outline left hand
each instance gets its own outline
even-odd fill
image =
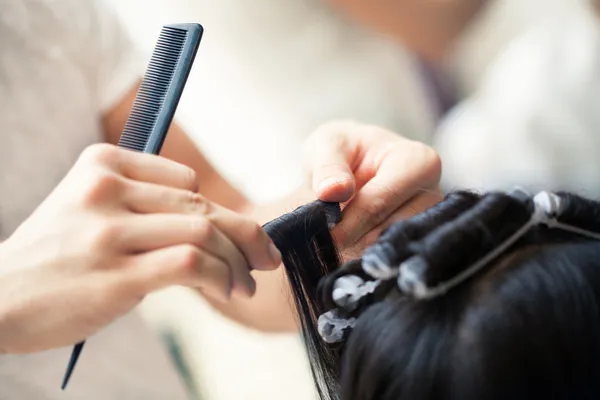
[[[374,242],[381,232],[397,220],[408,218],[430,207],[442,199],[438,186],[441,175],[441,162],[435,150],[422,143],[410,140],[382,128],[350,122],[335,122],[323,126],[313,133],[305,143],[305,160],[313,190],[322,201],[342,202],[343,218],[340,224],[334,228],[333,233],[336,242],[348,258],[358,256],[366,246]]]

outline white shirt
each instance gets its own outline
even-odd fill
[[[140,64],[114,17],[94,0],[3,0],[0,5],[0,240],[7,237],[34,209],[63,177],[85,147],[102,139],[100,116],[118,101],[125,92],[131,89],[140,77]],[[158,337],[146,327],[138,316],[132,312],[89,340],[65,393],[59,389],[71,347],[25,356],[0,356],[0,400],[131,399],[186,399],[185,389]]]

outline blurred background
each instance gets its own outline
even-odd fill
[[[600,167],[598,159],[600,116],[600,44],[597,17],[589,0],[459,0],[443,2],[380,0],[105,0],[117,11],[144,55],[149,57],[162,24],[195,21],[205,26],[205,36],[176,118],[221,172],[256,202],[271,201],[292,191],[303,180],[299,148],[306,137],[320,124],[333,119],[352,119],[377,124],[436,147],[443,158],[445,187],[506,188],[516,184],[527,187],[563,188],[598,196]],[[170,289],[149,298],[142,307],[144,315],[169,338],[189,374],[189,383],[200,399],[314,399],[309,371],[298,336],[265,335],[246,330],[217,315],[202,300],[182,289]]]

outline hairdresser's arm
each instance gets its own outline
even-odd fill
[[[242,194],[233,187],[221,176],[201,153],[193,142],[176,123],[173,122],[160,155],[192,168],[199,178],[199,192],[209,200],[235,211],[240,211],[247,206],[247,201]],[[136,86],[110,111],[102,118],[108,143],[117,144],[134,102],[138,87]]]

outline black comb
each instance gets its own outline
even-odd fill
[[[197,24],[165,25],[160,35],[145,75],[119,142],[119,146],[132,150],[155,154],[159,154],[181,96],[200,42],[203,30],[201,26]]]
[[[118,146],[130,150],[159,155],[180,99],[198,49],[202,37],[203,29],[200,24],[178,24],[164,26],[161,32],[122,134]],[[61,387],[65,390],[86,341],[82,341],[74,346]]]

